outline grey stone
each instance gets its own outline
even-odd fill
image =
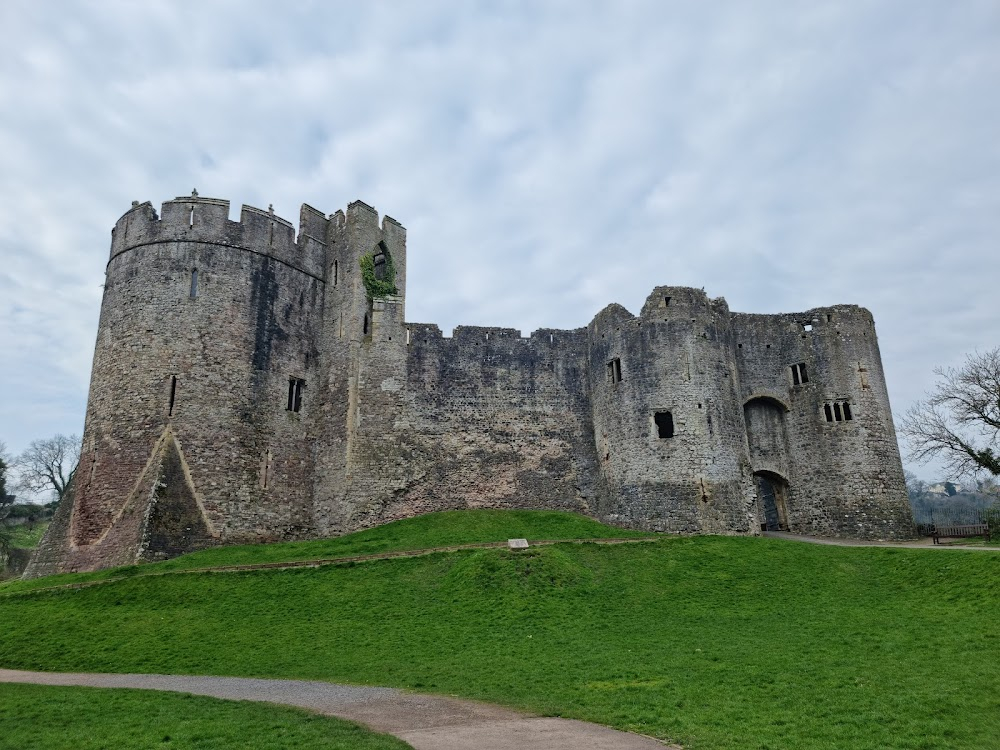
[[[215,544],[301,539],[340,534],[427,512],[460,508],[540,508],[578,511],[620,526],[676,533],[758,534],[764,525],[812,535],[896,539],[912,537],[913,529],[872,316],[864,307],[841,305],[779,315],[732,314],[724,300],[687,287],[655,287],[638,316],[612,303],[582,329],[540,329],[525,338],[515,329],[460,326],[447,338],[435,324],[406,322],[406,231],[399,223],[359,201],[329,216],[303,205],[298,228],[269,211],[243,206],[239,222],[229,221],[229,202],[194,195],[165,202],[159,216],[149,202],[135,205],[115,225],[98,332],[75,499],[59,510],[26,575],[108,567]],[[359,266],[362,255],[387,252],[395,268],[397,295],[369,300]]]

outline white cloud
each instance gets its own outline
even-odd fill
[[[612,300],[636,312],[654,283],[687,284],[727,298],[734,310],[777,313],[848,301],[869,306],[875,313],[896,413],[929,386],[933,366],[958,362],[966,351],[1000,344],[1000,313],[993,297],[1000,264],[995,249],[1000,227],[1000,99],[1000,11],[993,2],[753,3],[440,3],[291,4],[280,11],[263,2],[47,3],[7,0],[0,8],[7,43],[0,50],[0,156],[1,346],[7,365],[0,374],[0,431],[15,452],[35,437],[80,430],[110,228],[134,198],[158,203],[196,187],[204,194],[266,207],[294,220],[301,201],[330,212],[359,197],[409,228],[408,318],[450,327],[459,324],[578,327]]]

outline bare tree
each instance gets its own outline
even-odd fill
[[[14,496],[7,494],[6,484],[7,476],[7,470],[11,462],[4,442],[0,440],[0,569],[1,571],[10,549],[11,535],[6,523],[6,519],[10,511],[9,505],[13,502]]]
[[[987,352],[970,354],[962,368],[941,368],[934,370],[939,380],[926,400],[915,404],[900,421],[900,432],[909,442],[911,458],[921,462],[937,459],[943,461],[948,469],[958,475],[976,475],[985,472],[1000,477],[1000,455],[997,447],[1000,440],[1000,347]]]
[[[18,472],[18,486],[24,490],[33,492],[54,491],[59,501],[63,500],[71,483],[79,461],[80,445],[78,436],[66,436],[59,434],[49,439],[33,441],[25,451],[15,461]]]

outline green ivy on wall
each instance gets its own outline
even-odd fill
[[[363,280],[369,299],[375,299],[393,295],[399,293],[395,284],[395,270],[391,254],[383,247],[382,252],[385,257],[384,279],[377,279],[375,273],[374,252],[362,256],[359,260]]]

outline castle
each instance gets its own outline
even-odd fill
[[[194,195],[164,202],[159,217],[150,203],[134,203],[113,230],[74,500],[60,508],[27,574],[93,569],[167,557],[210,545],[322,537],[443,509],[486,507],[560,509],[581,512],[619,526],[678,533],[755,534],[764,529],[869,539],[910,537],[912,524],[872,315],[862,307],[842,305],[780,315],[732,313],[724,300],[687,287],[655,287],[637,317],[616,303],[604,308],[584,329],[539,329],[526,338],[511,328],[457,327],[449,338],[434,324],[405,322],[406,232],[402,225],[359,201],[329,216],[302,205],[298,229],[272,212],[244,206],[238,223],[229,220],[229,202]]]

